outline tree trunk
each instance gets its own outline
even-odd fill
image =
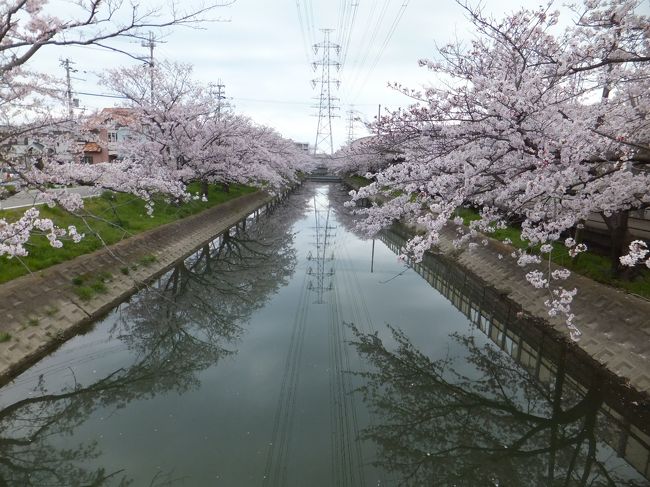
[[[229,183],[225,182],[222,183],[222,188],[223,192],[228,193],[229,193],[230,189],[230,187]]]
[[[606,224],[610,234],[610,249],[611,269],[612,275],[617,277],[621,276],[623,268],[619,260],[621,256],[627,254],[627,248],[632,240],[628,230],[629,210],[623,210],[607,216],[602,212],[601,215]]]
[[[582,228],[584,227],[585,222],[584,220],[580,220],[578,225],[575,227],[573,237],[576,243],[577,244],[578,244],[582,243],[583,233],[581,229]],[[582,254],[578,253],[572,258],[572,264],[577,265],[579,257]]]
[[[209,185],[207,180],[202,180],[201,183],[201,192],[202,196],[208,197]]]

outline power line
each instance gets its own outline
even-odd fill
[[[349,24],[349,28],[347,30],[347,35],[344,35],[341,43],[343,47],[342,48],[342,52],[341,63],[343,67],[346,63],[348,53],[354,27],[359,5],[359,1],[352,1],[351,5],[352,9],[351,20]]]
[[[394,34],[400,22],[409,3],[409,0],[404,0],[404,1],[391,25],[378,53],[366,75],[354,98],[355,99],[357,98],[365,86],[368,80],[374,71]]]
[[[233,97],[234,100],[253,102],[263,103],[280,104],[291,104],[296,105],[313,106],[312,102],[302,102],[286,100],[266,99],[247,98],[237,97]]]
[[[362,53],[355,58],[355,68],[353,80],[346,84],[346,95],[351,96],[350,101],[353,102],[359,97],[383,55],[398,27],[400,22],[404,15],[410,0],[404,0],[395,14],[386,31],[384,38],[380,43],[376,42],[378,40],[382,25],[388,11],[388,0],[383,5],[380,11],[373,29],[370,39]],[[363,37],[365,39],[370,31],[369,23]],[[374,46],[379,46],[372,55]],[[356,62],[361,58],[361,63]]]
[[[129,99],[128,97],[121,95],[114,95],[97,93],[83,92],[75,92],[79,95],[110,98],[125,99]]]
[[[305,10],[307,26],[308,38],[310,45],[316,44],[316,36],[314,24],[314,19],[313,6],[310,0],[305,0]]]
[[[370,52],[374,46],[374,42],[380,29],[388,8],[389,0],[385,1],[380,9],[375,22],[372,22],[377,6],[377,2],[373,3],[369,15],[369,19],[359,44],[360,49],[355,57],[353,64],[354,74],[351,78],[350,82],[346,84],[346,91],[349,90],[351,92],[366,65]],[[370,34],[370,39],[365,43],[368,38]]]
[[[266,99],[242,97],[224,96],[224,99],[246,102],[273,104],[286,104],[290,105],[313,106],[313,102],[308,102],[274,99]],[[78,95],[118,99],[129,99],[128,97],[121,95],[115,95],[104,93],[98,93],[75,91],[74,93]],[[376,103],[366,103],[364,104],[356,104],[356,106],[376,106]],[[221,106],[228,107],[227,102]]]
[[[344,32],[347,27],[347,18],[348,4],[348,0],[340,0],[339,4],[339,8],[337,25],[336,32],[340,35],[337,39],[337,43],[343,47],[343,42]]]
[[[296,4],[298,15],[299,24],[300,28],[303,45],[304,50],[307,62],[310,63],[309,45],[310,43],[308,37],[307,27],[303,18],[302,10],[300,5],[300,1],[296,0]]]
[[[381,29],[381,26],[388,10],[389,4],[389,0],[386,0],[383,5],[380,11],[378,16],[377,21],[372,31],[371,36],[366,47],[363,58],[361,64],[362,68],[366,63],[368,58],[375,44],[376,39]]]

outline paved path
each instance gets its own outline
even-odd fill
[[[4,210],[9,209],[33,206],[43,204],[46,202],[39,196],[40,192],[35,190],[30,190],[28,191],[23,191],[4,199],[0,200],[0,209]],[[94,187],[81,186],[65,189],[55,189],[49,190],[55,193],[58,192],[66,191],[79,194],[84,198],[95,197],[101,195],[101,190]]]
[[[593,358],[619,376],[629,381],[630,385],[642,392],[650,395],[650,301],[573,273],[563,286],[568,289],[578,288],[578,293],[572,305],[576,318],[575,322],[583,335],[577,344]],[[490,240],[488,246],[458,251],[452,247],[453,231],[444,233],[439,250],[449,256],[517,303],[530,315],[546,320],[556,329],[568,337],[568,331],[562,319],[549,317],[544,302],[549,296],[549,290],[533,288],[523,277],[527,271],[519,267],[509,255],[513,249],[495,240]],[[498,259],[498,254],[504,255],[503,259]]]
[[[89,323],[141,288],[148,281],[171,267],[176,261],[187,256],[259,208],[273,201],[273,197],[261,192],[243,196],[207,210],[201,213],[137,235],[114,245],[6,283],[0,286],[0,330],[11,334],[10,340],[0,344],[0,384],[47,353],[61,342],[77,333],[83,325]],[[112,277],[106,283],[107,291],[96,294],[87,301],[81,300],[76,293],[72,280],[76,276],[87,275],[96,276],[103,272],[110,273]],[[143,257],[155,256],[155,262],[144,264]],[[124,275],[120,269],[136,265],[135,269]]]

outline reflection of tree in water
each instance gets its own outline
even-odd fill
[[[329,195],[329,200],[334,211],[337,222],[337,224],[343,227],[346,231],[351,233],[361,240],[368,240],[368,234],[356,227],[359,221],[359,217],[353,214],[354,207],[344,205],[350,201],[350,197],[349,192],[343,184],[338,184],[336,185],[330,185]]]
[[[188,346],[194,350],[196,361],[204,354],[208,365],[218,357],[229,353],[224,346],[240,337],[241,329],[254,311],[264,306],[270,297],[287,283],[294,270],[296,259],[290,228],[294,221],[292,208],[281,207],[269,220],[261,220],[246,231],[221,239],[205,246],[191,258],[177,264],[169,274],[154,287],[144,292],[127,308],[116,330],[132,349],[151,348],[151,343],[156,343],[156,349],[162,346],[181,347]],[[158,344],[161,336],[166,339]]]
[[[565,370],[561,362],[554,382],[548,390],[533,379],[508,357],[489,345],[479,347],[471,336],[451,335],[468,353],[461,373],[451,357],[433,361],[417,349],[402,332],[391,328],[397,346],[393,352],[374,334],[364,334],[353,327],[356,338],[353,344],[372,367],[370,372],[358,373],[367,381],[361,391],[375,417],[375,424],[364,431],[363,435],[377,444],[381,466],[401,478],[400,485],[471,486],[497,485],[530,486],[601,486],[646,485],[642,480],[626,480],[624,472],[617,472],[605,463],[607,447],[596,438],[598,411],[602,404],[602,397],[597,380],[582,397],[565,387]]]
[[[121,471],[107,472],[101,468],[91,471],[78,466],[80,462],[96,458],[100,453],[95,442],[66,449],[53,447],[48,443],[50,439],[60,435],[68,435],[97,408],[107,404],[118,407],[129,401],[132,395],[138,396],[134,389],[149,380],[148,371],[136,368],[119,369],[95,383],[85,386],[78,384],[64,388],[57,393],[47,393],[41,380],[30,396],[6,406],[0,413],[0,486],[89,485],[104,485],[110,478],[113,485],[130,485]]]
[[[61,387],[56,393],[49,392],[42,377],[29,396],[7,405],[0,413],[0,486],[88,485],[130,485],[123,471],[108,472],[101,468],[90,470],[79,466],[101,456],[96,442],[81,444],[74,448],[61,448],[51,445],[57,437],[73,435],[75,428],[87,421],[96,409],[102,408],[121,409],[132,401],[149,398],[167,391],[183,392],[199,385],[196,373],[214,364],[223,356],[234,352],[228,348],[240,335],[245,321],[288,281],[296,262],[290,228],[304,210],[296,205],[278,207],[269,220],[265,217],[246,232],[221,240],[219,244],[205,247],[193,257],[177,265],[158,285],[143,292],[121,311],[121,318],[112,331],[132,352],[133,362],[89,384],[75,383]],[[165,477],[155,477],[151,485],[165,485]]]

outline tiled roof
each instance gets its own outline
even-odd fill
[[[102,153],[102,149],[97,142],[86,142],[83,149],[84,152],[95,153]]]

